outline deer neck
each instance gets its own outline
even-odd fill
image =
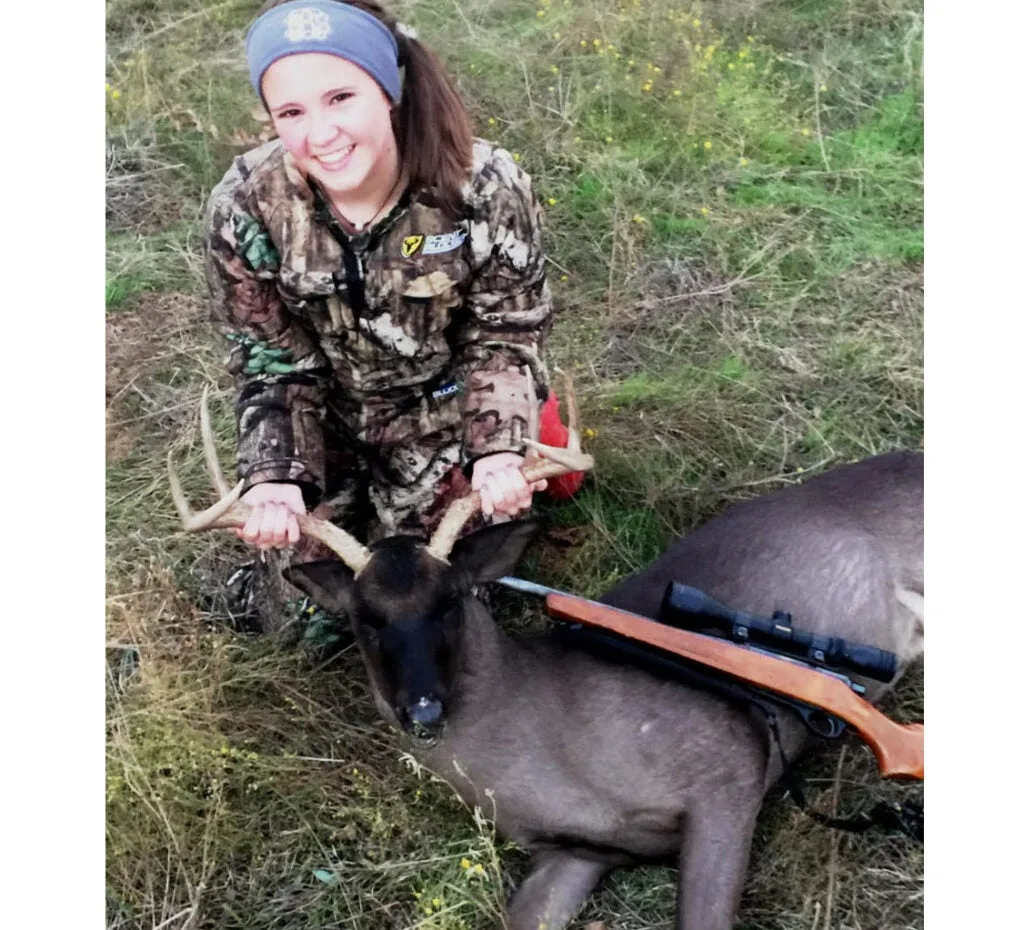
[[[483,603],[475,597],[469,596],[464,601],[457,670],[457,689],[460,703],[471,705],[479,700],[486,700],[486,692],[491,691],[503,680],[505,671],[516,648],[515,642],[503,632]]]

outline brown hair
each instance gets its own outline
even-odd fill
[[[469,115],[439,58],[423,44],[398,32],[396,19],[375,0],[333,0],[361,9],[383,22],[395,38],[398,46],[398,64],[404,71],[402,95],[391,116],[399,154],[411,188],[429,190],[437,204],[452,214],[458,214],[461,201],[460,190],[471,170],[473,134]],[[267,0],[260,8],[259,15],[290,0]]]

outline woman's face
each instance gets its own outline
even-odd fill
[[[333,55],[318,53],[302,53],[279,58],[266,70],[261,83],[264,98],[279,138],[305,174],[317,181],[326,193],[344,198],[370,193],[380,172],[390,177],[397,162],[396,144],[390,118],[391,103],[376,81],[355,64]]]

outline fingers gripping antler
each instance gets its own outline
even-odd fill
[[[594,463],[592,456],[582,452],[578,424],[579,418],[574,386],[571,378],[561,370],[556,369],[556,373],[562,378],[568,411],[569,440],[566,448],[548,446],[528,438],[522,440],[532,451],[520,470],[528,485],[572,472],[592,470]],[[463,528],[479,509],[481,502],[478,490],[457,500],[449,507],[428,544],[428,551],[437,559],[446,560]],[[536,432],[536,416],[531,414],[530,431]]]
[[[230,490],[219,466],[208,410],[208,389],[204,389],[200,410],[201,435],[207,469],[217,491],[221,496],[217,503],[199,513],[191,512],[173,464],[173,453],[168,453],[168,474],[172,497],[186,532],[197,532],[214,529],[243,528],[251,515],[252,507],[240,499],[244,484],[241,480]],[[358,575],[371,556],[369,550],[348,533],[331,523],[305,514],[297,514],[297,521],[302,534],[321,542],[341,558]]]

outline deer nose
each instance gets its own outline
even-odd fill
[[[406,712],[414,730],[436,730],[443,721],[444,707],[441,701],[434,697],[423,696],[413,704],[407,706]]]

